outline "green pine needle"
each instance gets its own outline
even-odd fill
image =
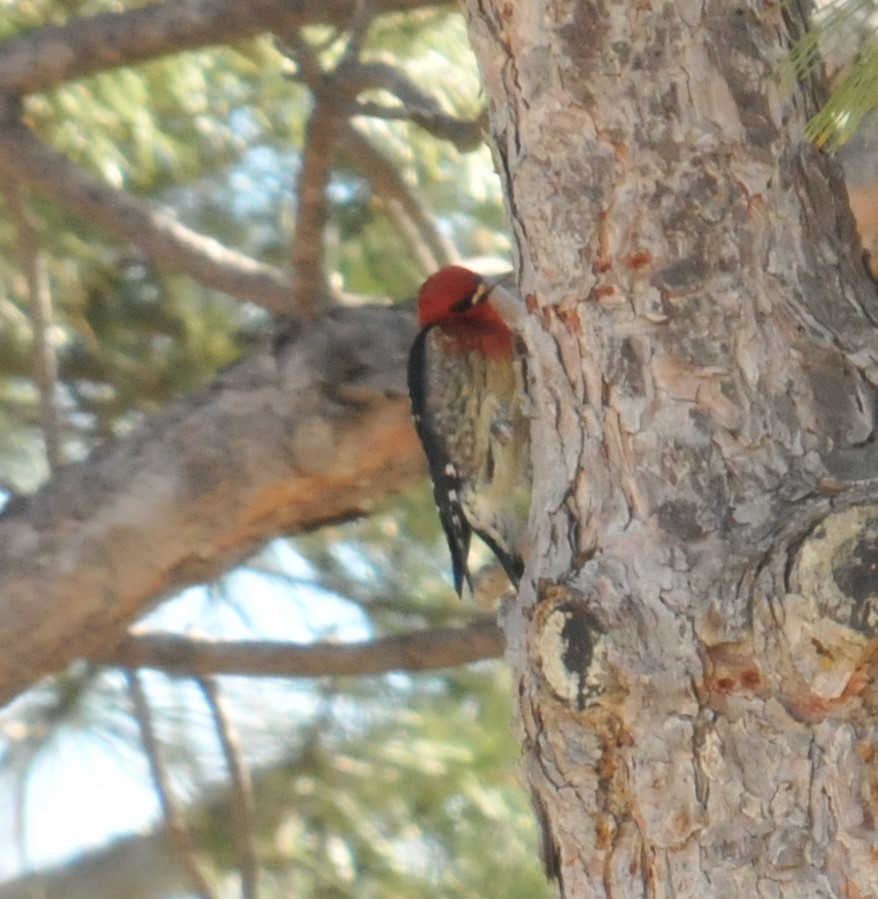
[[[830,153],[837,151],[855,132],[865,116],[878,106],[878,34],[869,19],[878,17],[878,10],[873,0],[832,0],[816,13],[814,25],[798,42],[780,68],[780,76],[786,81],[806,77],[824,64],[844,66],[835,74],[833,88],[829,100],[807,125],[806,134],[815,144]]]

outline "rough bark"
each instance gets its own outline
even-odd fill
[[[874,286],[866,276],[839,172],[801,137],[820,83],[781,86],[774,75],[803,19],[797,4],[591,0],[467,0],[471,36],[482,67],[497,165],[505,184],[529,314],[524,333],[531,355],[535,484],[528,569],[518,602],[505,616],[509,655],[517,675],[525,770],[544,829],[546,862],[564,897],[875,896],[878,783],[874,773],[876,628],[874,574],[878,525],[874,427],[878,311]]]
[[[412,425],[404,379],[405,361],[415,328],[410,309],[339,309],[298,340],[274,346],[229,370],[208,388],[180,402],[132,436],[105,447],[84,462],[63,468],[40,492],[12,503],[0,517],[0,641],[5,648],[0,663],[0,703],[75,658],[97,655],[122,636],[121,629],[174,589],[219,575],[273,536],[309,530],[328,522],[366,513],[374,500],[413,482],[425,469]]]

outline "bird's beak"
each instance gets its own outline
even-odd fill
[[[502,287],[514,285],[515,272],[511,270],[497,275],[493,275],[483,279],[486,286],[489,292],[496,287]]]
[[[474,306],[488,299],[496,288],[514,284],[514,272],[510,271],[501,274],[483,278],[481,282],[471,298],[471,305]]]
[[[512,331],[521,332],[526,324],[527,309],[519,293],[513,272],[507,272],[497,276],[492,276],[484,281],[485,297],[490,296],[491,304],[494,309]]]

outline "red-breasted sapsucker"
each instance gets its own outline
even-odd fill
[[[408,369],[408,382],[415,425],[427,457],[440,519],[450,548],[455,588],[460,596],[465,582],[472,594],[473,585],[467,564],[472,531],[490,547],[516,587],[524,570],[521,546],[530,502],[531,482],[530,432],[526,409],[524,360],[517,338],[497,312],[498,292],[506,290],[499,279],[486,279],[461,266],[449,266],[433,274],[421,287],[418,298],[420,332],[412,347]]]

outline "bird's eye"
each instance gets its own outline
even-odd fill
[[[451,305],[451,311],[457,313],[465,312],[473,306],[473,298],[468,296]]]

